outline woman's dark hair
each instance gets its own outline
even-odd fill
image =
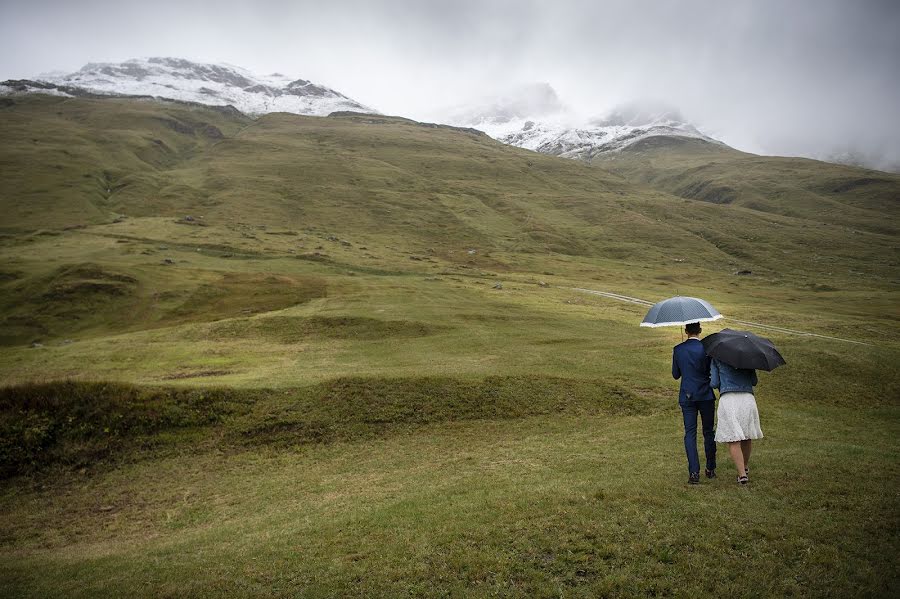
[[[695,335],[701,333],[701,326],[699,322],[690,323],[685,326],[686,332],[690,335]]]

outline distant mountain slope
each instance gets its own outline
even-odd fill
[[[788,297],[793,288],[807,293],[895,289],[900,270],[894,214],[883,210],[884,200],[859,194],[867,185],[841,191],[867,228],[823,221],[815,211],[788,216],[738,205],[684,199],[580,161],[542,155],[496,142],[480,132],[381,116],[346,112],[325,118],[278,113],[251,119],[232,109],[155,100],[76,98],[32,94],[0,98],[0,255],[5,262],[0,272],[0,345],[93,331],[121,331],[279,308],[327,294],[317,277],[327,271],[351,288],[353,272],[454,278],[508,273],[516,279],[564,275],[579,285],[614,271],[640,287],[673,294],[681,281],[721,291],[735,285],[767,285]],[[816,163],[809,160],[809,185],[829,185],[828,175],[817,177]],[[269,260],[278,260],[292,276],[270,276]],[[789,205],[798,187],[784,187],[783,205]],[[782,172],[770,172],[769,185],[781,185]],[[763,165],[757,179],[767,181]]]
[[[197,110],[187,105],[163,101],[76,99],[30,94],[22,96],[0,98],[0,169],[0,204],[3,228],[34,229],[79,226],[111,221],[120,213],[148,214],[203,202],[208,193],[171,175],[171,171],[213,144],[232,135],[252,121],[235,110],[219,107]]]
[[[682,197],[720,204],[728,204],[776,214],[867,231],[892,235],[900,234],[900,175],[802,158],[756,156],[702,140],[663,136],[638,141],[617,154],[596,157],[595,165],[623,176],[632,182],[650,185],[656,189]]]
[[[762,272],[808,276],[837,261],[860,273],[895,273],[897,255],[891,206],[884,197],[864,195],[866,184],[854,190],[833,189],[872,234],[857,234],[840,219],[825,226],[814,209],[786,217],[738,205],[685,200],[649,187],[634,173],[621,169],[634,183],[595,165],[538,154],[501,144],[477,132],[375,115],[347,114],[326,118],[271,113],[254,120],[224,109],[125,99],[73,99],[36,95],[6,98],[0,106],[0,164],[7,175],[0,180],[2,227],[11,233],[115,222],[122,214],[132,218],[202,216],[205,226],[221,227],[240,222],[279,227],[314,228],[414,252],[430,250],[451,260],[468,260],[463,249],[475,247],[516,263],[534,252],[660,265],[680,256],[729,274],[740,267]],[[809,185],[831,186],[830,170],[815,171],[817,163],[809,161]],[[642,169],[647,156],[634,151],[634,169]],[[780,185],[781,172],[772,171],[768,184]],[[870,172],[840,167],[863,180]],[[807,253],[830,258],[817,263],[806,260]],[[792,188],[785,188],[782,204],[790,205]],[[762,166],[755,176],[767,181]],[[238,245],[252,244],[241,234]]]
[[[129,96],[148,96],[213,105],[232,105],[245,114],[256,115],[280,111],[309,115],[325,115],[337,111],[376,112],[334,90],[303,79],[294,79],[277,73],[266,76],[258,76],[244,69],[230,65],[198,63],[178,58],[153,58],[128,60],[122,63],[90,63],[74,73],[37,76],[37,82],[4,82],[7,90],[29,91],[36,90],[46,91],[49,83],[51,93],[70,95],[72,90],[82,90],[90,93]]]

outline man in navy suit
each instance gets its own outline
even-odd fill
[[[688,339],[675,347],[673,351],[672,374],[674,379],[681,379],[679,395],[679,402],[683,415],[685,433],[684,440],[688,463],[690,484],[700,484],[700,466],[697,445],[697,418],[699,413],[702,423],[706,461],[706,478],[715,478],[716,450],[714,426],[715,404],[715,396],[710,385],[710,360],[699,338],[702,329],[698,322],[685,325],[685,329]]]

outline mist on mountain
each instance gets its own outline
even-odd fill
[[[549,83],[531,83],[512,87],[497,95],[472,99],[468,103],[438,111],[433,118],[439,122],[478,129],[503,143],[557,156],[589,160],[600,154],[617,151],[645,138],[663,135],[703,139],[718,143],[687,122],[677,108],[660,101],[631,101],[597,114],[581,114],[563,101]]]
[[[427,121],[437,107],[457,104],[467,97],[493,96],[522,82],[546,82],[558,92],[558,97],[580,115],[598,116],[634,100],[659,99],[678,108],[686,122],[734,147],[756,153],[821,157],[853,155],[883,169],[900,161],[900,78],[896,77],[900,43],[900,6],[897,2],[818,0],[701,3],[658,0],[638,3],[573,0],[550,3],[533,0],[441,3],[392,0],[318,2],[263,0],[252,5],[228,3],[226,8],[204,0],[162,0],[156,3],[5,3],[0,10],[0,79],[20,79],[58,68],[71,72],[90,62],[123,60],[136,56],[177,56],[200,62],[239,64],[257,73],[289,73],[337,91],[383,112]],[[521,116],[524,110],[515,110],[505,118]]]
[[[541,82],[516,85],[492,95],[484,95],[452,107],[440,109],[433,113],[433,118],[455,124],[474,126],[485,123],[498,124],[529,118],[562,118],[571,113],[571,109],[564,105],[559,98],[555,89],[549,83]]]

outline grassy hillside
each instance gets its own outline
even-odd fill
[[[203,205],[204,191],[186,186],[166,173],[247,124],[249,120],[235,111],[208,108],[199,110],[180,104],[145,101],[114,102],[84,99],[73,101],[51,96],[30,95],[26,97],[5,97],[0,104],[0,167],[4,175],[0,181],[0,207],[3,211],[3,229],[53,229],[113,221],[120,213],[141,214],[186,205]]]
[[[626,178],[681,197],[744,207],[759,211],[803,219],[813,224],[827,224],[855,230],[857,234],[873,233],[896,236],[900,228],[900,175],[800,158],[757,156],[697,139],[657,137],[643,140],[618,153],[604,156],[597,164]]]
[[[4,209],[2,300],[6,321],[0,339],[13,344],[71,336],[78,332],[134,330],[285,307],[326,294],[324,275],[337,271],[364,274],[468,275],[487,272],[499,276],[548,277],[547,271],[581,286],[590,277],[633,278],[627,285],[656,296],[696,288],[774,287],[780,296],[799,291],[818,301],[821,293],[895,290],[898,270],[896,236],[735,206],[682,200],[583,165],[504,146],[480,134],[386,117],[352,116],[321,118],[275,114],[250,122],[226,111],[144,101],[67,99],[29,96],[4,107],[2,162],[10,173],[0,196]],[[735,278],[736,271],[752,271],[752,280]],[[875,201],[864,209],[874,215],[882,205]],[[893,226],[887,210],[881,228]]]
[[[480,134],[388,117],[349,115],[321,118],[274,114],[252,121],[231,112],[173,103],[16,96],[0,106],[1,232],[0,249],[0,594],[14,596],[400,596],[895,595],[897,588],[900,382],[897,239],[889,197],[855,188],[829,192],[872,227],[829,221],[812,211],[783,214],[765,207],[683,198],[634,175],[503,146]],[[719,480],[686,487],[681,425],[668,365],[679,331],[638,329],[645,308],[578,292],[578,286],[654,300],[677,294],[704,296],[728,316],[860,342],[770,332],[789,364],[761,377],[758,396],[766,438],[755,445],[752,487],[737,488],[722,448]],[[810,162],[794,183],[781,172],[754,180],[784,190],[778,206],[832,178],[831,166]],[[704,327],[739,326],[725,320]]]

